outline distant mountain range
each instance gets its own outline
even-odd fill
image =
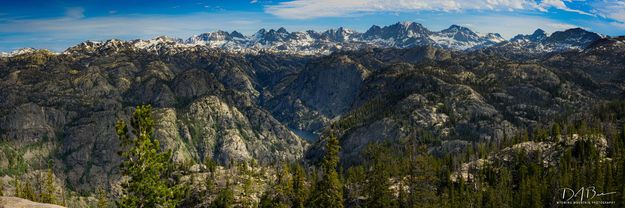
[[[63,53],[91,53],[99,51],[106,51],[117,50],[117,47],[133,48],[160,53],[175,53],[180,50],[196,47],[206,47],[223,49],[228,52],[247,53],[271,52],[306,55],[322,55],[341,50],[354,50],[366,48],[406,48],[429,45],[446,49],[459,50],[478,50],[488,48],[501,49],[518,53],[547,53],[557,51],[574,50],[583,49],[595,41],[602,38],[602,35],[579,28],[558,31],[548,36],[543,30],[539,29],[530,35],[518,35],[508,41],[497,33],[479,34],[463,26],[453,25],[441,31],[432,31],[417,22],[399,22],[392,25],[382,27],[375,25],[363,33],[341,27],[321,32],[311,31],[289,32],[283,28],[266,30],[262,29],[250,36],[246,36],[236,31],[230,32],[222,31],[210,32],[192,36],[186,40],[162,36],[149,40],[133,40],[129,41],[111,40],[102,42],[88,41],[69,48]],[[33,51],[33,49],[22,49],[9,53],[2,53],[1,56],[10,56]]]

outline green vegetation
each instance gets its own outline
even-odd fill
[[[217,198],[215,200],[211,205],[212,208],[229,208],[233,207],[234,201],[234,195],[233,191],[229,185],[224,189],[223,189],[217,194]]]
[[[0,196],[4,196],[4,180],[2,179],[0,179]]]
[[[17,149],[12,146],[6,142],[0,142],[0,160],[3,156],[8,162],[8,168],[0,168],[0,175],[20,175],[26,172],[28,168],[28,163],[24,160],[23,155],[26,148]]]
[[[520,130],[519,134],[501,141],[483,141],[473,143],[458,153],[440,156],[432,154],[429,148],[440,139],[426,130],[415,130],[411,137],[396,141],[372,142],[361,151],[360,160],[347,165],[342,163],[339,156],[340,142],[333,129],[324,134],[325,150],[322,160],[318,164],[298,163],[280,163],[274,166],[260,166],[254,161],[236,161],[224,167],[211,158],[204,158],[204,167],[194,174],[189,171],[191,164],[178,164],[173,162],[171,151],[161,150],[158,141],[155,136],[150,106],[139,106],[133,114],[128,125],[120,120],[115,127],[122,144],[120,155],[124,159],[120,169],[127,180],[122,184],[123,194],[117,202],[117,207],[184,207],[201,204],[206,207],[351,207],[508,207],[513,208],[557,206],[562,188],[578,189],[592,187],[599,193],[618,192],[599,198],[603,201],[614,201],[617,208],[625,205],[625,165],[625,115],[615,115],[624,112],[625,105],[608,104],[598,108],[612,112],[595,111],[581,119],[562,118],[548,125]],[[65,203],[65,194],[56,195],[57,190],[65,190],[55,186],[52,167],[38,174],[35,182],[27,177],[14,177],[15,196],[46,203]],[[517,144],[533,145],[539,142],[547,142],[559,149],[549,161],[539,152],[526,151]],[[98,187],[96,194],[95,207],[110,207],[105,187]],[[462,165],[480,160],[489,161],[465,173],[469,175],[466,179],[460,173]],[[13,159],[13,164],[21,164],[19,151],[5,146],[0,147],[7,149],[3,153]],[[341,126],[341,131],[346,131],[357,125],[366,112]],[[502,153],[505,149],[510,159],[506,161],[493,159],[493,153]],[[4,194],[3,185],[0,180],[0,195]],[[599,146],[605,137],[608,146]],[[190,185],[200,187],[189,191]]]
[[[154,139],[154,122],[152,118],[152,111],[150,106],[138,106],[129,122],[133,130],[129,132],[128,127],[122,119],[116,125],[116,131],[121,143],[123,150],[119,153],[123,160],[120,169],[122,174],[128,177],[128,180],[122,184],[123,190],[123,194],[117,204],[118,207],[175,207],[181,200],[181,196],[185,191],[185,186],[176,182],[174,173],[175,170],[171,156],[171,151],[161,151],[158,139]]]
[[[54,175],[52,169],[48,169],[46,173],[45,183],[43,188],[44,189],[40,190],[41,196],[40,198],[42,203],[56,203],[56,196],[55,198],[56,187],[54,184]]]
[[[101,185],[96,191],[97,203],[97,208],[107,208],[108,206],[108,199],[106,191]]]
[[[310,206],[332,208],[340,208],[344,207],[343,202],[343,187],[337,171],[339,167],[339,151],[340,147],[338,139],[334,135],[330,135],[326,140],[326,153],[321,164],[322,174],[320,181],[315,181],[316,183],[312,192],[312,197],[309,203]]]

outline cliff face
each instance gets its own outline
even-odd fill
[[[6,144],[18,149],[28,149],[54,161],[56,173],[77,190],[90,190],[103,182],[117,180],[119,159],[117,154],[119,143],[114,131],[115,120],[127,118],[135,105],[150,104],[155,108],[156,134],[164,148],[173,149],[175,160],[201,163],[209,157],[223,163],[254,160],[264,164],[297,160],[306,154],[307,159],[319,159],[324,140],[317,140],[318,135],[332,127],[341,139],[343,162],[356,162],[363,147],[372,142],[389,141],[400,146],[409,138],[418,138],[431,144],[433,152],[443,154],[461,149],[471,142],[498,141],[515,134],[521,128],[543,124],[564,112],[574,114],[583,111],[593,104],[624,97],[625,85],[625,55],[621,42],[605,41],[583,51],[549,54],[533,59],[510,59],[487,51],[457,52],[427,46],[407,49],[365,49],[357,51],[339,52],[326,56],[302,56],[259,53],[255,55],[232,54],[204,47],[196,47],[155,53],[137,49],[122,43],[103,45],[98,48],[73,48],[71,53],[56,55],[41,51],[0,58],[0,136]],[[27,160],[31,168],[45,167],[47,163],[43,160]],[[10,166],[8,157],[3,157],[0,164]]]
[[[235,161],[246,161],[255,160],[263,164],[295,160],[301,157],[307,144],[259,105],[259,90],[264,88],[257,83],[278,75],[271,74],[261,80],[251,66],[254,62],[240,56],[232,56],[212,50],[176,56],[164,56],[119,49],[118,53],[109,51],[86,55],[57,55],[38,53],[0,59],[1,94],[4,98],[0,103],[0,137],[4,143],[21,149],[50,143],[55,148],[48,148],[42,157],[49,157],[55,161],[56,172],[67,178],[69,185],[78,190],[90,190],[104,182],[117,180],[120,159],[117,155],[119,143],[113,127],[117,119],[127,119],[135,105],[150,104],[155,107],[154,117],[157,121],[156,134],[164,148],[173,150],[175,161],[200,163],[208,157],[225,164]],[[46,159],[26,161],[31,168],[46,167]],[[259,69],[264,63],[255,63]],[[7,156],[3,160],[8,164]]]

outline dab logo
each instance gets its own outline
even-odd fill
[[[619,192],[613,192],[601,193],[597,191],[595,186],[589,186],[587,187],[582,187],[577,190],[570,188],[562,188],[559,190],[561,194],[561,200],[563,201],[558,201],[557,204],[614,204],[614,201],[607,201],[595,200],[601,197],[616,194]]]

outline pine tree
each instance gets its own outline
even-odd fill
[[[204,182],[205,190],[205,196],[211,196],[213,193],[214,188],[215,190],[215,184],[213,176],[215,176],[212,174],[207,174],[207,175]]]
[[[499,170],[499,176],[496,187],[493,191],[494,193],[495,191],[495,201],[497,206],[493,206],[493,207],[502,206],[506,206],[511,207],[512,202],[513,200],[512,195],[513,197],[512,184],[512,175],[510,171],[506,168],[504,167]]]
[[[410,207],[438,207],[436,203],[437,201],[436,191],[434,186],[439,183],[436,173],[436,163],[434,163],[435,159],[432,157],[427,155],[427,150],[426,146],[419,146],[413,142],[408,147],[408,158],[406,166],[405,164],[408,174],[408,190],[409,188],[408,200]]]
[[[212,208],[228,208],[233,207],[234,201],[234,194],[232,188],[228,184],[227,187],[223,189],[218,193],[217,198],[213,202],[211,205]]]
[[[172,172],[173,167],[171,164],[171,151],[161,151],[159,141],[155,139],[153,135],[154,129],[154,123],[150,106],[138,106],[135,111],[130,121],[130,125],[133,133],[129,133],[127,124],[122,120],[118,121],[116,125],[116,133],[121,141],[122,149],[120,155],[123,159],[120,169],[122,174],[130,178],[122,184],[123,193],[120,199],[117,203],[118,207],[174,207],[180,201],[178,197],[182,187],[178,184],[172,184],[168,183],[169,176]]]
[[[43,199],[46,194],[45,190],[44,189],[44,176],[43,172],[39,172],[35,178],[34,189],[33,188],[34,194],[33,202],[34,201],[41,202],[43,202]]]
[[[292,192],[292,186],[291,173],[290,173],[288,165],[285,163],[281,169],[281,173],[278,176],[277,184],[275,190],[274,203],[275,201],[275,207],[291,207],[290,196]]]
[[[21,190],[22,192],[20,197],[23,198],[33,201],[34,201],[35,197],[35,194],[31,182],[27,180],[24,184],[22,190]]]
[[[363,165],[359,165],[357,166],[352,166],[348,168],[345,182],[346,190],[348,191],[346,194],[346,204],[354,206],[359,208],[362,203],[361,196],[365,195],[365,191],[364,184],[366,180],[367,175],[365,169]]]
[[[15,189],[14,196],[17,197],[22,197],[21,184],[18,178],[16,177],[14,180],[14,185]]]
[[[617,152],[617,154],[621,154],[621,156],[625,156],[622,154],[625,154],[625,123],[622,128],[620,133],[620,137],[618,139],[617,145],[619,152]]]
[[[0,197],[3,196],[4,196],[4,181],[1,177],[0,179]]]
[[[390,189],[391,184],[389,180],[390,179],[390,175],[383,165],[379,164],[372,167],[373,170],[369,174],[367,185],[367,189],[369,193],[367,199],[365,203],[367,207],[373,207],[371,208],[381,207],[379,208],[388,207],[393,207],[395,206],[393,198],[393,194]]]
[[[557,141],[558,138],[561,134],[561,129],[559,124],[557,123],[555,123],[552,127],[551,136],[555,139],[557,139],[554,141]]]
[[[391,207],[395,207],[396,205],[393,194],[390,189],[391,185],[391,176],[390,172],[391,160],[391,153],[389,149],[381,145],[373,144],[368,146],[368,147],[364,153],[367,159],[370,163],[367,168],[368,170],[366,186],[367,194],[366,193],[367,198],[365,202],[365,206],[374,208]]]
[[[46,203],[54,203],[56,202],[55,195],[56,188],[54,185],[54,177],[52,169],[48,169],[45,180],[45,184],[43,188],[46,190],[41,190],[41,202]]]
[[[296,164],[293,169],[292,184],[292,192],[291,197],[292,207],[295,208],[304,208],[304,204],[307,198],[308,194],[308,190],[306,186],[306,174],[303,168],[300,164]]]
[[[66,206],[67,205],[66,196],[65,190],[62,187],[61,192],[61,200],[59,205],[64,206]]]
[[[323,173],[320,180],[316,186],[311,200],[309,204],[314,207],[335,208],[343,208],[343,188],[337,170],[339,163],[339,151],[340,147],[338,139],[334,135],[330,135],[326,141],[326,152],[321,165]]]
[[[97,208],[104,208],[108,207],[108,198],[105,189],[101,186],[99,187],[98,187],[96,191],[97,203]]]

